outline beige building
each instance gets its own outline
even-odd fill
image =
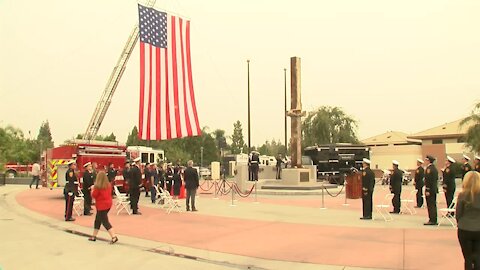
[[[372,169],[392,169],[392,160],[397,160],[400,164],[400,168],[408,170],[415,169],[416,167],[416,159],[422,157],[422,149],[421,140],[409,138],[407,133],[396,131],[391,131],[369,138],[362,140],[362,142],[371,148],[370,157],[372,164]]]
[[[364,144],[371,147],[371,151],[370,155],[373,169],[388,169],[392,167],[391,163],[394,159],[400,162],[400,168],[408,170],[412,170],[416,168],[416,159],[430,155],[434,155],[437,159],[438,168],[443,168],[447,155],[454,158],[458,162],[462,162],[463,153],[473,158],[474,155],[465,144],[463,139],[469,127],[468,125],[463,126],[459,125],[462,119],[459,120],[443,124],[414,134],[409,135],[405,133],[396,131],[391,131],[369,138],[362,140]]]

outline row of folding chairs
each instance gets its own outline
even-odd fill
[[[156,198],[158,202],[160,205],[163,201],[163,208],[166,208],[166,211],[169,215],[172,211],[181,212],[181,208],[179,204],[177,199],[173,199],[169,192],[161,187],[154,185],[154,187],[156,191]]]

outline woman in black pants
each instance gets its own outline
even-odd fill
[[[97,176],[92,193],[92,197],[96,199],[96,207],[97,211],[94,224],[94,231],[92,237],[89,238],[90,241],[96,241],[96,238],[101,225],[103,225],[108,232],[111,237],[111,245],[118,241],[118,237],[116,236],[110,223],[108,219],[108,213],[112,205],[112,186],[109,181],[105,172],[101,171]]]
[[[463,191],[459,194],[456,207],[456,217],[458,225],[458,237],[459,241],[465,261],[465,270],[480,270],[480,174],[474,171],[470,171],[465,176],[463,182]]]

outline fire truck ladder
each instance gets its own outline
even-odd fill
[[[100,99],[96,107],[93,115],[90,121],[86,131],[82,139],[89,140],[94,140],[98,132],[106,114],[111,103],[113,96],[121,78],[125,69],[130,56],[137,41],[139,37],[139,28],[138,24],[136,24],[128,39],[117,63],[113,70],[107,83]],[[157,0],[148,0],[146,4],[147,7],[153,7],[156,1]]]

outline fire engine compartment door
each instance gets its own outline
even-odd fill
[[[66,165],[58,165],[57,168],[57,183],[58,187],[64,187],[66,184],[66,180],[65,176],[68,169],[68,166]]]

